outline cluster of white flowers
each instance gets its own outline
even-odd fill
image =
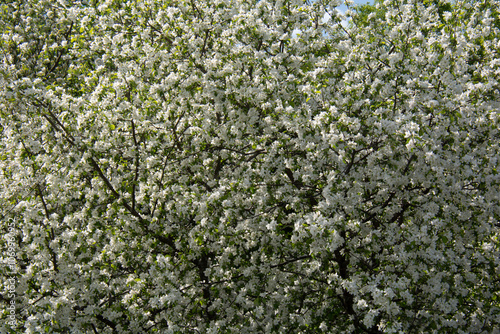
[[[11,273],[4,252],[8,241],[0,238],[0,306],[11,302],[5,295],[8,279],[15,273],[17,326],[8,325],[6,307],[0,307],[0,333],[365,333],[500,333],[500,60],[500,4],[498,0],[390,0],[348,11],[349,21],[335,9],[341,1],[263,0],[170,0],[95,0],[39,1],[14,0],[0,6],[0,229],[7,235],[7,222],[16,219],[17,270]]]

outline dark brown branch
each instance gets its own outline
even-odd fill
[[[108,326],[112,328],[113,332],[115,331],[116,325],[116,324],[108,319],[104,318],[102,315],[98,314],[96,316],[97,319]]]
[[[36,188],[39,196],[42,202],[46,219],[49,220],[50,218],[50,213],[47,205],[43,196],[42,190],[39,183],[38,185],[37,183]],[[57,258],[55,252],[51,249],[49,244],[47,244],[47,246],[49,250],[51,255],[51,259],[54,271],[58,272]],[[51,235],[51,239],[54,241],[55,237],[54,229],[51,227],[50,231]]]
[[[221,170],[223,165],[223,161],[221,157],[219,156],[217,160],[217,161],[214,172],[214,179],[217,180],[219,179],[220,170]]]
[[[353,150],[351,154],[351,159],[347,167],[345,168],[344,173],[346,176],[349,173],[354,163],[355,156],[358,151],[354,150]]]
[[[81,153],[85,153],[84,149],[77,146],[73,137],[69,132],[59,120],[51,111],[46,111],[49,113],[43,115],[49,122],[56,131],[63,132],[67,141],[74,147],[78,149]],[[103,180],[107,187],[112,193],[116,200],[120,200],[121,198],[120,194],[115,190],[111,183],[108,179],[104,174],[102,170],[98,164],[93,158],[89,158],[91,167],[93,167],[94,171],[98,173],[99,177]],[[145,221],[140,214],[123,199],[123,204],[128,211],[142,222]],[[48,106],[42,103],[42,105],[48,108]]]
[[[116,191],[97,163],[93,158],[90,158],[90,163],[94,170],[104,182],[107,187],[111,192],[115,198],[116,200],[120,200],[121,198],[120,194]],[[142,222],[144,221],[143,217],[133,208],[124,200],[122,202],[124,206],[131,214],[137,218]]]
[[[63,49],[58,52],[58,56],[53,66],[52,67],[45,76],[47,76],[46,77],[56,69],[59,64],[60,61],[62,56],[65,52],[65,50]],[[74,24],[72,21],[71,23],[67,33],[66,32],[65,36],[66,41],[71,33]]]
[[[380,209],[385,209],[391,202],[395,196],[396,195],[396,191],[392,191],[389,195],[389,196],[386,200],[380,207]],[[403,175],[404,175],[408,172],[411,165],[411,163],[415,157],[416,157],[414,153],[409,159],[403,171]],[[400,214],[402,214],[409,206],[409,204],[402,209],[402,211],[398,213],[391,219],[391,223],[396,221]],[[377,214],[373,213],[362,221],[362,223],[365,223],[373,219]],[[373,227],[377,230],[380,225],[380,221],[376,220],[373,223]],[[431,188],[429,188],[424,191],[427,191]],[[396,217],[397,215],[397,218],[393,218]]]
[[[289,168],[285,168],[284,172],[290,180],[293,185],[299,190],[303,187],[303,185],[301,181],[298,181],[294,179],[293,173]]]
[[[261,150],[256,150],[255,152],[249,153],[244,153],[244,155],[249,155],[251,156],[246,159],[246,162],[248,162],[254,159],[259,155],[266,152],[264,149],[259,149]]]
[[[209,262],[210,254],[202,254],[200,258],[193,261],[193,263],[197,266],[198,270],[198,274],[202,283],[205,283],[202,288],[203,293],[203,297],[206,301],[206,305],[204,311],[206,318],[207,323],[216,319],[216,312],[209,310],[209,309],[212,304],[211,299],[212,299],[211,294],[211,287],[208,281],[210,281],[205,272],[209,266]]]
[[[199,10],[195,3],[195,1],[191,0],[191,4],[193,8],[198,14],[198,16],[201,20],[203,17],[201,11]]]
[[[208,38],[210,35],[210,29],[207,29],[205,32],[205,36],[204,41],[201,52],[202,55],[204,55],[206,51],[206,47],[208,39]]]
[[[311,255],[306,255],[291,259],[290,259],[284,262],[270,266],[270,268],[275,268],[284,266],[290,263],[296,262],[302,260],[311,258]]]
[[[132,200],[132,209],[135,210],[136,204],[136,198],[135,194],[136,190],[136,185],[138,180],[139,166],[139,145],[137,140],[136,137],[135,125],[133,120],[131,120],[133,139],[136,151],[135,167],[135,171],[134,180],[132,184],[132,190],[131,194]]]

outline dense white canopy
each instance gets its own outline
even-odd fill
[[[349,24],[335,9],[341,1],[248,0],[106,0],[14,0],[0,6],[0,231],[0,291],[0,333],[443,333],[494,333],[500,331],[499,154],[500,62],[499,1],[392,0],[348,12]],[[15,301],[17,324],[11,323],[6,306]],[[15,278],[15,298],[9,295],[9,278]],[[13,254],[16,266],[7,265]]]

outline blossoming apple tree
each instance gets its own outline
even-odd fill
[[[16,322],[8,322],[10,312],[0,311],[1,333],[493,333],[500,331],[500,201],[499,194],[500,22],[498,1],[389,0],[343,14],[335,9],[341,1],[258,0],[168,0],[50,0],[28,1],[14,0],[0,4],[0,121],[1,309],[13,302]],[[7,235],[15,241],[15,266],[7,266]],[[15,297],[6,294],[8,278],[15,278]]]

